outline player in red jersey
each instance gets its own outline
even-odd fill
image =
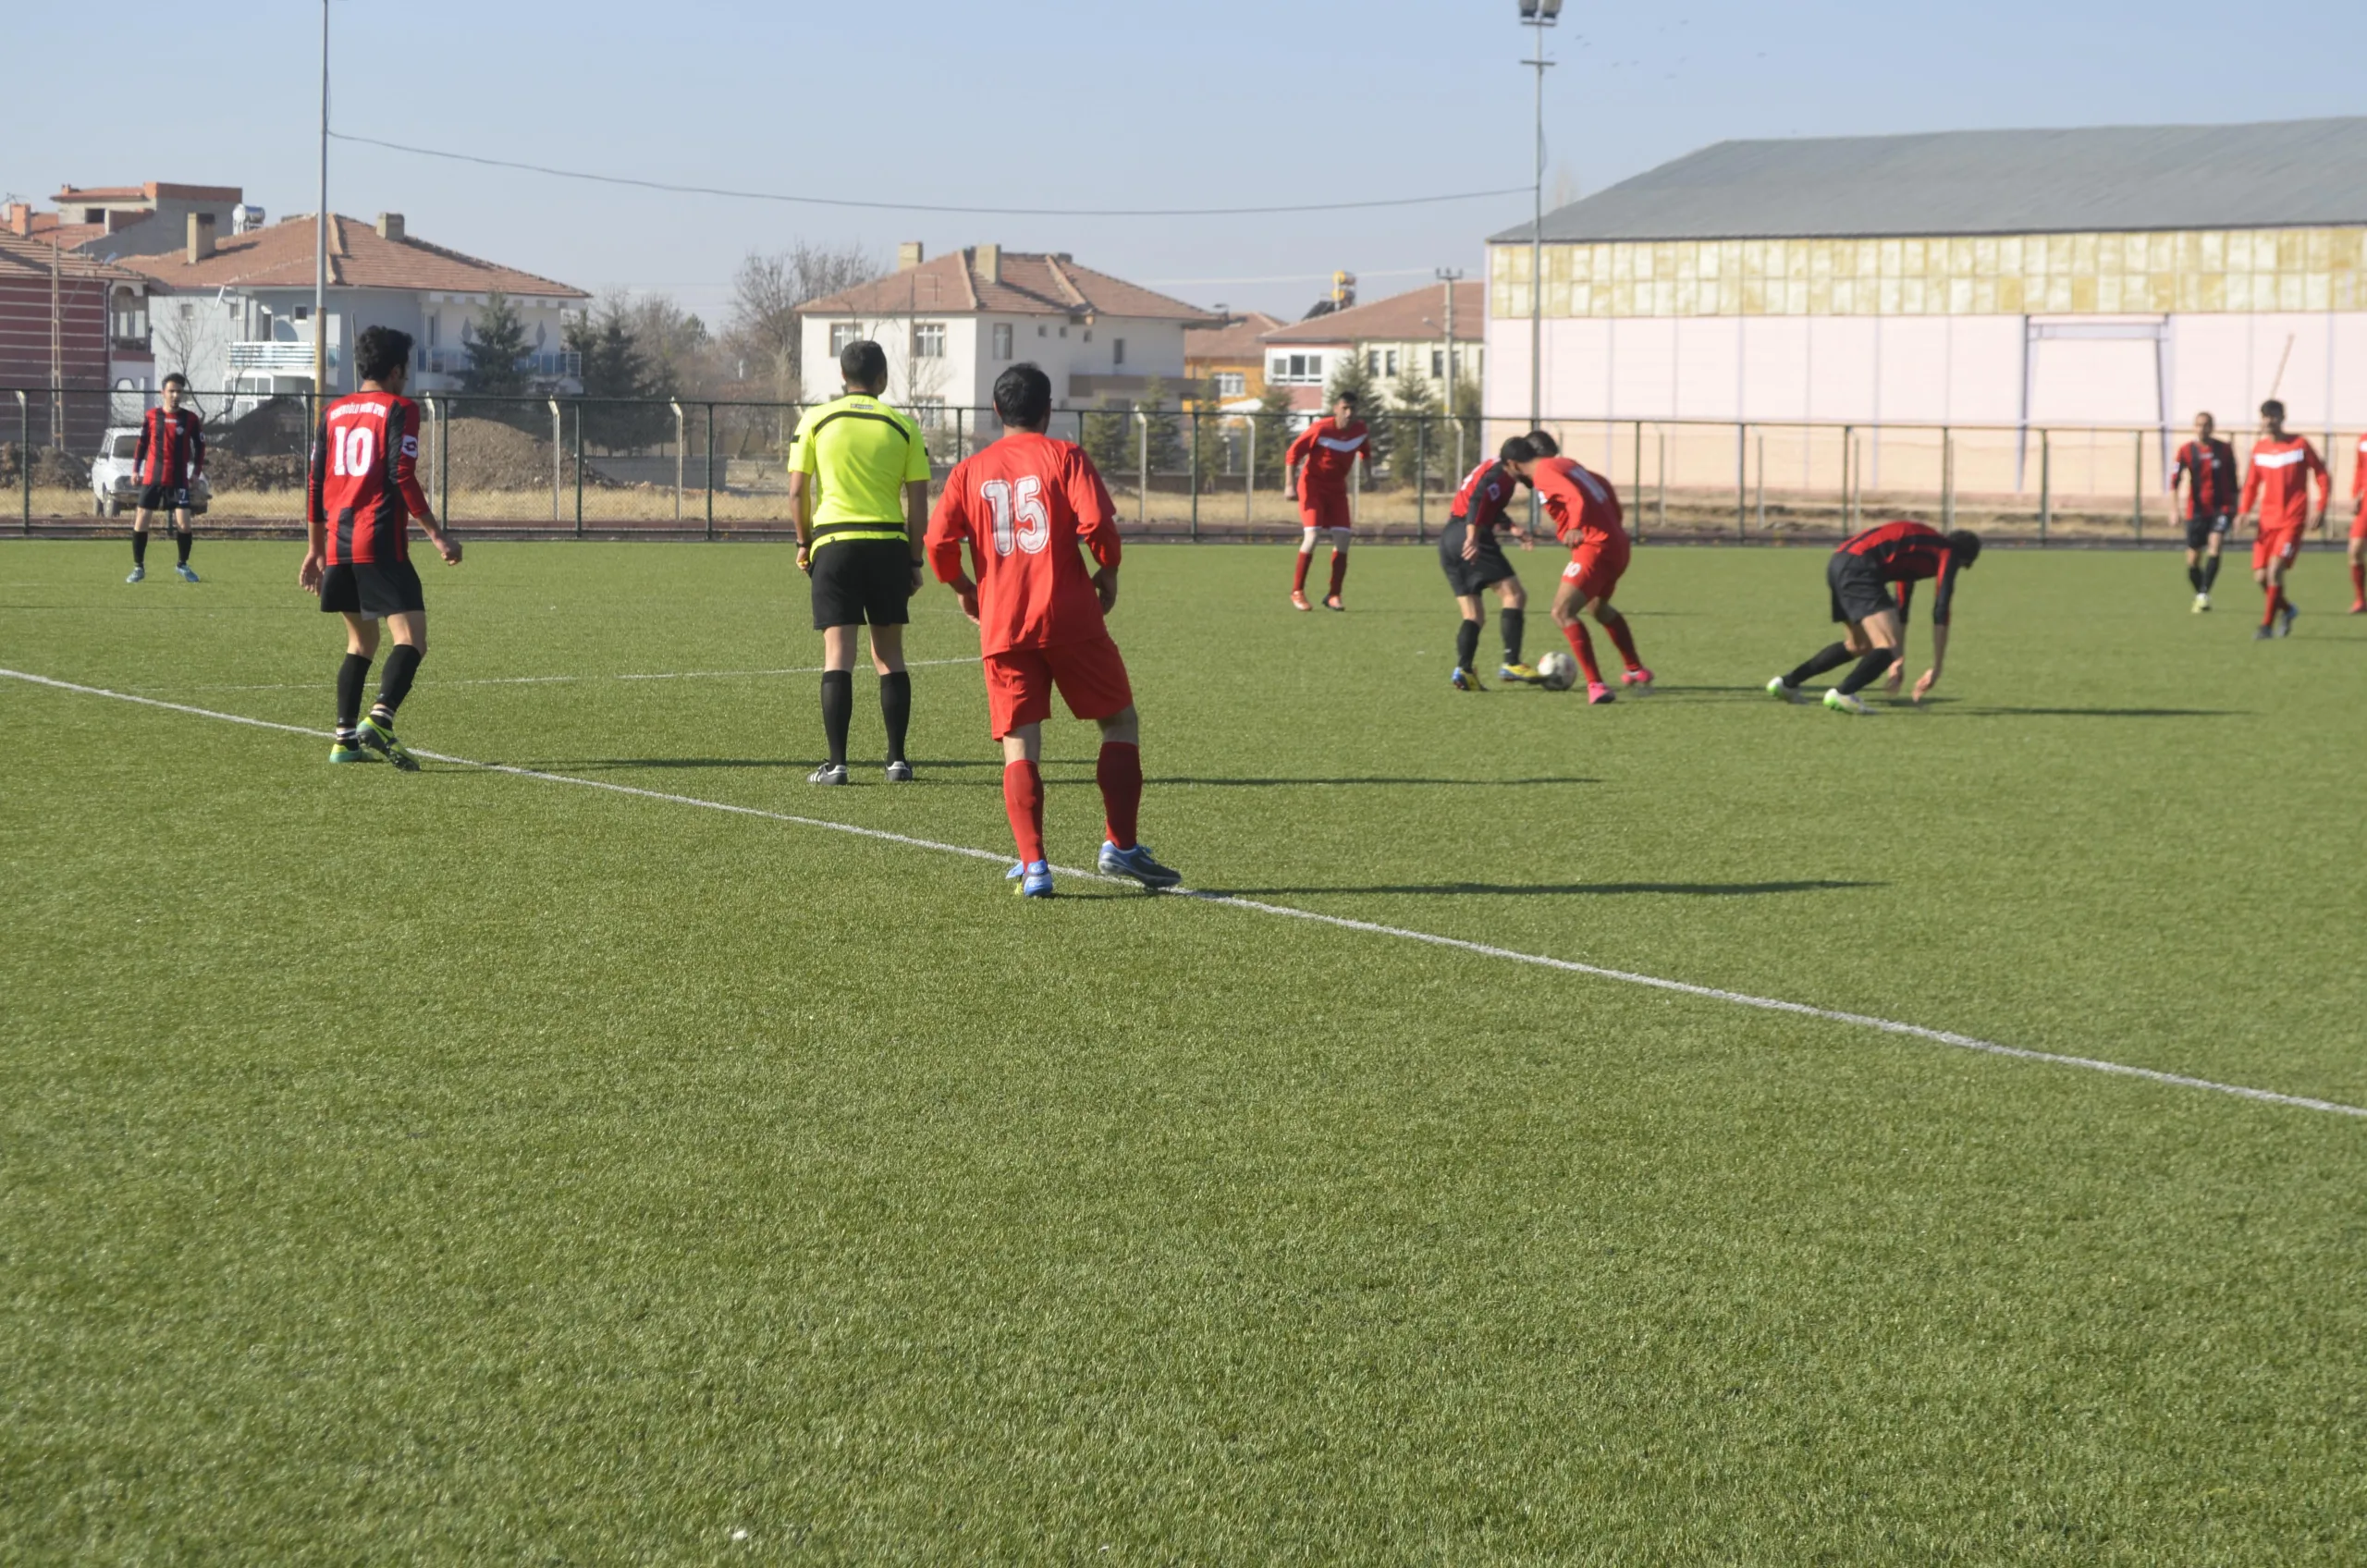
[[[1499,534],[1509,528],[1527,550],[1534,547],[1524,526],[1509,521],[1508,508],[1520,487],[1509,463],[1531,461],[1539,455],[1528,440],[1515,436],[1505,441],[1497,459],[1483,461],[1472,470],[1456,493],[1439,545],[1440,562],[1463,617],[1457,633],[1457,657],[1450,680],[1458,690],[1482,691],[1475,663],[1482,625],[1482,593],[1492,586],[1499,594],[1504,655],[1499,677],[1509,681],[1532,682],[1538,677],[1522,660],[1526,592],[1504,554]]]
[[[2189,582],[2195,594],[2193,610],[2198,613],[2211,609],[2210,593],[2219,571],[2225,537],[2234,522],[2239,484],[2238,472],[2230,443],[2215,437],[2214,415],[2201,411],[2195,420],[2195,437],[2178,449],[2172,476],[2173,495],[2183,480],[2185,488],[2186,557]]]
[[[1857,693],[1878,678],[1885,678],[1885,689],[1895,695],[1904,677],[1904,631],[1915,581],[1934,580],[1932,664],[1913,689],[1913,700],[1919,704],[1941,679],[1948,643],[1956,578],[1976,562],[1982,545],[1978,535],[1965,529],[1944,533],[1919,521],[1898,520],[1870,528],[1844,542],[1827,561],[1832,619],[1846,626],[1846,641],[1831,643],[1787,674],[1772,679],[1765,690],[1779,700],[1798,703],[1805,681],[1856,658],[1858,666],[1823,697],[1825,707],[1860,716],[1870,711]]]
[[[1022,896],[1045,897],[1053,891],[1042,828],[1041,728],[1056,688],[1075,717],[1097,721],[1102,735],[1096,776],[1105,806],[1107,835],[1097,862],[1103,875],[1130,877],[1153,890],[1176,886],[1181,875],[1157,862],[1135,836],[1142,789],[1138,719],[1125,667],[1104,619],[1117,600],[1121,548],[1112,504],[1098,471],[1080,447],[1044,435],[1051,414],[1052,382],[1038,366],[1023,361],[998,376],[992,397],[1006,435],[963,462],[950,474],[926,533],[927,559],[979,629],[992,736],[1003,744],[1003,799],[1020,858],[1012,872]],[[1100,569],[1088,577],[1078,546],[1089,551]],[[965,540],[975,578],[963,569]]]
[[[1586,676],[1589,704],[1610,704],[1614,696],[1603,679],[1581,616],[1591,613],[1612,637],[1623,658],[1622,684],[1648,690],[1654,676],[1640,661],[1628,620],[1609,603],[1630,560],[1630,546],[1620,502],[1609,482],[1569,458],[1542,455],[1505,465],[1536,492],[1552,521],[1557,537],[1572,549],[1551,610]],[[1525,438],[1535,448],[1536,434]]]
[[[1319,533],[1328,533],[1332,550],[1329,591],[1323,602],[1329,610],[1343,610],[1342,589],[1345,575],[1352,522],[1348,488],[1351,469],[1360,460],[1369,480],[1371,459],[1368,427],[1357,417],[1355,398],[1343,393],[1334,399],[1331,415],[1315,423],[1292,442],[1287,451],[1286,490],[1301,509],[1303,538],[1295,567],[1292,603],[1296,609],[1310,610],[1304,587]]]
[[[2355,458],[2352,496],[2355,505],[2355,514],[2349,532],[2348,545],[2349,568],[2354,591],[2354,601],[2349,612],[2352,614],[2367,614],[2367,434],[2361,437]]]
[[[418,771],[418,762],[394,735],[393,721],[427,649],[423,585],[408,557],[408,522],[416,518],[448,564],[460,563],[462,547],[435,520],[416,477],[420,410],[404,396],[413,339],[398,330],[374,325],[361,334],[354,349],[361,389],[326,406],[313,446],[308,502],[308,549],[300,571],[300,586],[318,595],[322,611],[344,615],[349,648],[338,672],[337,738],[329,759],[334,763],[367,762],[375,752],[404,771]],[[397,645],[387,657],[377,698],[367,718],[359,717],[362,688],[380,641],[380,620],[390,626]]]
[[[2252,449],[2239,508],[2247,516],[2258,515],[2252,560],[2255,579],[2264,592],[2263,616],[2254,640],[2288,635],[2299,608],[2285,594],[2284,582],[2311,520],[2308,504],[2309,480],[2314,475],[2319,490],[2318,521],[2322,524],[2331,501],[2332,477],[2312,446],[2304,437],[2284,431],[2285,405],[2274,398],[2260,405],[2263,433]]]
[[[135,473],[140,488],[132,535],[134,568],[125,581],[137,583],[144,579],[144,558],[152,516],[162,509],[171,512],[177,553],[176,574],[186,582],[200,581],[189,564],[192,538],[190,492],[203,471],[205,453],[202,422],[195,412],[180,406],[189,387],[186,376],[175,371],[161,383],[161,405],[145,412],[135,449]]]

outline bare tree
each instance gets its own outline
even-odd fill
[[[734,277],[732,307],[725,338],[733,353],[743,361],[743,376],[767,375],[774,381],[776,396],[792,401],[800,395],[803,371],[797,308],[882,276],[884,269],[874,256],[857,245],[822,246],[802,241],[787,251],[772,253],[750,252]]]

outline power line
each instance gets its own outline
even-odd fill
[[[678,193],[802,205],[971,215],[1089,217],[1190,217],[1274,214],[1418,206],[1521,194],[1527,187],[1366,201],[1204,208],[1121,209],[1006,207],[855,200],[701,186],[589,172],[399,143],[370,137],[331,131],[333,139],[414,155],[589,182]]]

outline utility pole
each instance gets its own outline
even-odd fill
[[[1444,364],[1446,386],[1444,400],[1445,416],[1451,421],[1455,417],[1455,314],[1454,284],[1464,276],[1463,269],[1438,268],[1434,274],[1444,285],[1443,330],[1445,344]]]
[[[319,132],[318,193],[315,227],[315,284],[313,314],[313,379],[316,399],[325,397],[326,389],[325,296],[327,264],[328,181],[329,112],[330,108],[329,0],[322,0],[321,77]]]
[[[1524,63],[1535,68],[1535,133],[1530,294],[1531,320],[1530,429],[1541,427],[1542,246],[1542,194],[1546,158],[1546,143],[1543,107],[1544,72],[1551,63],[1545,56],[1544,30],[1555,25],[1564,0],[1517,0],[1522,25],[1534,29],[1535,56]],[[1537,532],[1541,501],[1533,488],[1530,496],[1530,531]]]
[[[61,239],[55,230],[51,235],[52,263],[50,271],[50,444],[55,448],[63,450],[66,443],[63,400],[64,382],[64,360],[62,321]]]

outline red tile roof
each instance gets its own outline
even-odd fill
[[[337,287],[484,293],[497,290],[511,295],[587,300],[589,295],[570,286],[481,260],[412,238],[387,240],[370,224],[338,214],[329,226],[328,282]],[[191,265],[183,248],[150,255],[123,257],[120,262],[172,289],[310,287],[314,276],[314,223],[310,214],[245,234],[217,237],[215,254]]]
[[[27,239],[0,228],[0,273],[37,275],[45,278],[52,267],[53,243],[48,232]],[[149,280],[140,273],[77,251],[68,244],[56,252],[59,273],[67,278],[96,278],[143,285]]]
[[[802,314],[999,314],[1107,316],[1195,322],[1217,320],[1210,312],[1078,264],[1065,254],[1000,251],[999,281],[989,281],[978,268],[975,250],[966,248],[799,307]]]
[[[216,187],[151,181],[140,186],[100,188],[65,187],[51,199],[58,202],[89,202],[155,201],[161,198],[199,202],[238,202],[243,198],[240,187]]]
[[[1266,344],[1324,344],[1374,340],[1390,341],[1442,340],[1446,284],[1441,283],[1285,326],[1264,336]],[[1453,284],[1457,341],[1476,341],[1483,336],[1486,295],[1482,282],[1472,280]]]
[[[1257,362],[1261,359],[1261,336],[1284,325],[1279,318],[1255,311],[1223,319],[1220,325],[1188,327],[1184,340],[1184,351],[1187,361],[1218,360]]]

